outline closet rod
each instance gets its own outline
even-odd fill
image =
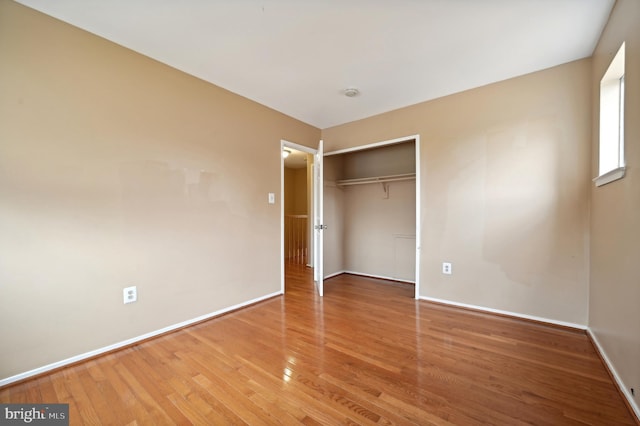
[[[361,184],[382,183],[397,181],[411,180],[415,179],[416,175],[414,172],[409,174],[404,174],[384,176],[363,178],[353,179],[340,180],[336,181],[336,185],[341,186],[357,185]]]

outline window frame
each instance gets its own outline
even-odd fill
[[[624,150],[625,75],[625,43],[623,42],[614,57],[600,82],[599,138],[598,151],[598,176],[593,179],[596,186],[601,186],[624,177],[626,168]]]

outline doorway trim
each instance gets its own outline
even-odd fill
[[[282,152],[285,148],[289,148],[307,153],[315,156],[319,150],[312,148],[282,139],[280,141],[280,157],[281,165],[280,169],[281,173],[280,192],[280,204],[281,208],[280,215],[280,248],[281,254],[280,258],[281,278],[281,288],[280,293],[285,294],[285,257],[284,236],[285,232],[284,225],[285,210],[284,196],[284,159],[282,156]],[[313,268],[313,250],[315,239],[315,233],[311,232],[313,239],[309,243],[308,261]],[[308,214],[309,218],[308,225],[312,227],[315,222],[315,214],[312,205]],[[315,184],[312,178],[312,185],[316,185]]]
[[[420,152],[420,134],[413,135],[371,143],[324,153],[324,156],[329,156],[358,151],[406,142],[413,140],[415,141],[415,157],[416,179],[416,192],[415,196],[416,206],[416,244],[415,255],[416,259],[415,272],[415,290],[414,299],[420,299],[420,262],[421,240],[421,216],[420,185],[421,181]]]

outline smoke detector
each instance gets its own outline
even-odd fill
[[[359,90],[355,88],[346,88],[344,91],[344,95],[348,97],[355,97],[359,95]]]

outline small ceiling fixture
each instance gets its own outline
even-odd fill
[[[348,97],[354,97],[358,96],[360,92],[359,91],[357,88],[346,88],[344,91],[344,95]]]
[[[282,153],[282,157],[285,158],[287,158],[291,153],[291,151],[287,149],[283,149]]]

